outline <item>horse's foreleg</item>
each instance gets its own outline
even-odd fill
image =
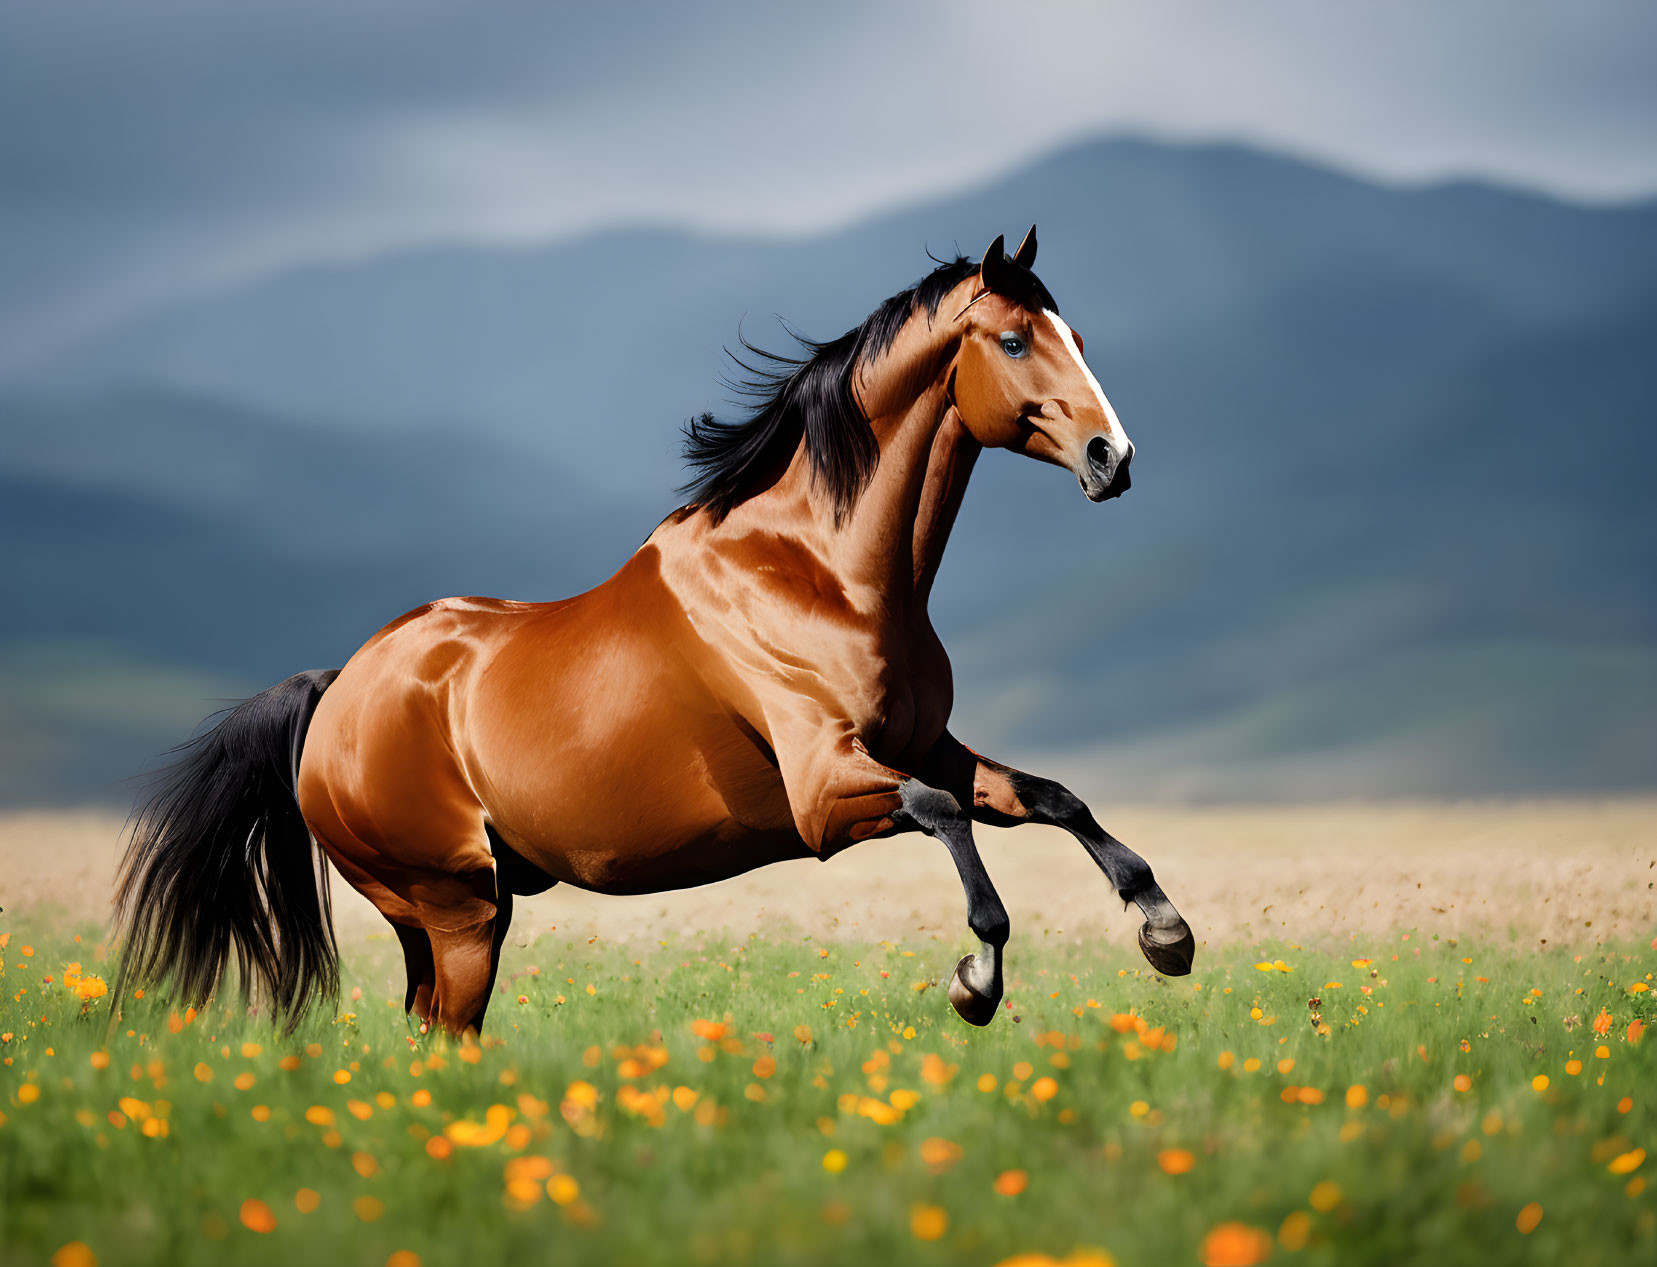
[[[1003,994],[1002,951],[1010,935],[1008,916],[976,849],[969,815],[954,795],[880,764],[856,741],[843,739],[817,746],[804,761],[785,760],[785,781],[802,838],[825,858],[854,842],[895,831],[919,830],[940,840],[948,850],[959,873],[967,901],[968,924],[980,942],[980,952],[965,956],[957,966],[947,993],[960,1017],[975,1025],[988,1025]]]
[[[972,817],[989,825],[1008,826],[1031,822],[1059,826],[1069,831],[1084,847],[1125,901],[1138,905],[1146,920],[1138,935],[1142,952],[1155,969],[1170,976],[1189,974],[1196,946],[1191,930],[1164,893],[1145,860],[1105,831],[1080,799],[1058,782],[1018,771],[976,754],[947,733],[929,756],[922,774],[950,791],[962,804],[972,805]]]
[[[954,860],[967,898],[969,926],[980,941],[980,952],[962,957],[955,970],[947,993],[957,1013],[971,1024],[982,1026],[992,1020],[1003,993],[1002,952],[1011,932],[1008,916],[981,860],[972,836],[971,821],[955,796],[914,779],[904,779],[898,788],[903,804],[893,816],[897,827],[912,827],[942,840]]]

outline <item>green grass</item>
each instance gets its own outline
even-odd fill
[[[1630,1043],[1628,1022],[1657,1020],[1650,980],[1657,954],[1644,946],[1533,953],[1401,934],[1318,953],[1286,944],[1204,949],[1194,978],[1163,981],[1126,952],[1102,946],[1014,945],[1009,1007],[983,1032],[956,1021],[940,988],[958,952],[940,943],[819,946],[809,939],[659,946],[646,954],[548,937],[509,956],[481,1050],[408,1032],[395,943],[375,940],[351,951],[342,1017],[316,1019],[289,1040],[243,1010],[211,1005],[172,1032],[170,1008],[153,998],[130,1003],[100,1069],[108,997],[83,1005],[62,983],[68,961],[113,978],[86,929],[83,943],[12,929],[0,984],[0,1258],[13,1267],[46,1262],[68,1241],[85,1242],[102,1264],[380,1263],[409,1250],[423,1263],[996,1263],[1012,1255],[1101,1247],[1122,1264],[1202,1263],[1206,1236],[1228,1221],[1259,1230],[1251,1249],[1282,1263],[1657,1261],[1657,1192],[1635,1150],[1656,1145],[1657,1037]],[[248,1199],[268,1205],[275,1230],[249,1231],[241,1216]],[[997,1176],[1026,1171],[1026,1190],[1002,1196]],[[1533,1201],[1543,1217],[1527,1235],[1515,1223]],[[699,1020],[729,1026],[711,1043],[692,1030]],[[320,1196],[312,1212],[295,1207],[301,1188]],[[493,1142],[432,1144],[471,1132]]]

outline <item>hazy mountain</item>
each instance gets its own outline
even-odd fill
[[[1090,760],[1125,795],[1467,794],[1650,786],[1657,778],[1657,517],[1644,475],[1656,453],[1657,206],[1587,209],[1480,186],[1390,190],[1250,151],[1108,142],[1064,152],[982,190],[806,242],[743,242],[637,230],[539,250],[453,247],[294,273],[151,313],[33,367],[0,397],[0,641],[0,732],[46,772],[0,790],[6,800],[100,794],[122,755],[176,723],[148,689],[107,726],[87,702],[86,682],[152,681],[181,691],[180,672],[251,686],[312,663],[336,663],[382,621],[429,596],[460,591],[551,598],[607,576],[673,503],[675,427],[692,410],[722,406],[720,348],[737,330],[775,344],[774,311],[815,335],[837,333],[957,245],[975,255],[995,233],[1041,224],[1040,265],[1138,446],[1134,490],[1119,504],[1088,506],[1064,473],[996,453],[980,463],[934,604],[958,668],[958,732],[1007,759]]]
[[[1041,224],[1042,274],[1099,363],[1108,389],[1144,350],[1187,341],[1194,329],[1232,333],[1265,294],[1295,283],[1311,291],[1296,317],[1318,323],[1346,305],[1349,269],[1432,284],[1401,306],[1402,325],[1349,351],[1383,358],[1442,297],[1485,308],[1485,333],[1530,321],[1567,322],[1624,303],[1657,273],[1657,209],[1586,210],[1477,186],[1395,191],[1244,149],[1108,141],[1068,150],[980,190],[801,243],[721,240],[653,230],[626,230],[541,249],[442,248],[293,272],[128,321],[27,370],[23,380],[34,384],[156,382],[301,417],[320,416],[379,426],[464,425],[535,447],[614,488],[646,484],[663,493],[678,480],[672,440],[675,421],[724,401],[716,377],[739,324],[763,342],[782,342],[773,313],[818,336],[841,332],[928,267],[924,252],[978,254],[993,236]],[[1191,346],[1190,374],[1209,374],[1203,347]],[[1318,373],[1302,361],[1292,378]]]

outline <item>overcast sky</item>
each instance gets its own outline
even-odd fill
[[[0,0],[0,369],[20,364],[101,323],[190,291],[299,264],[439,241],[534,241],[641,220],[776,235],[810,232],[980,180],[1072,140],[1107,132],[1250,142],[1392,181],[1476,175],[1576,199],[1615,200],[1657,194],[1657,4],[1639,0],[1257,0],[849,3],[437,4],[408,0],[280,0],[259,4]]]

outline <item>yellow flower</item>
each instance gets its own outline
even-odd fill
[[[1629,1174],[1641,1166],[1646,1156],[1646,1151],[1642,1148],[1636,1148],[1631,1151],[1620,1154],[1609,1163],[1608,1169],[1610,1173],[1617,1175]]]
[[[1311,1219],[1304,1211],[1296,1210],[1287,1215],[1280,1226],[1277,1239],[1284,1249],[1294,1252],[1304,1249],[1310,1239],[1311,1227]]]
[[[503,1138],[515,1114],[511,1108],[497,1104],[488,1107],[483,1124],[463,1119],[452,1122],[445,1127],[444,1135],[453,1144],[464,1147],[482,1147],[494,1144]]]
[[[848,1163],[848,1156],[842,1149],[835,1148],[827,1151],[822,1158],[822,1166],[824,1170],[832,1174],[838,1174],[844,1171]]]

